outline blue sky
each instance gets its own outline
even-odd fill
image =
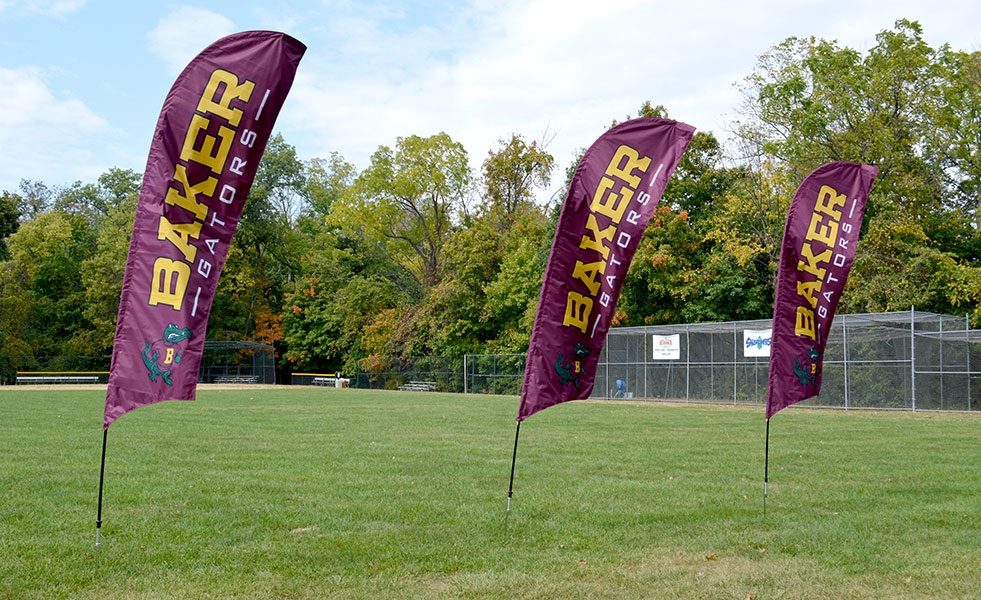
[[[276,127],[303,158],[326,157],[334,150],[361,169],[379,145],[393,145],[399,136],[445,131],[465,145],[475,169],[498,140],[516,132],[528,139],[550,138],[548,147],[563,170],[579,147],[588,146],[613,121],[633,113],[646,100],[665,105],[673,117],[726,138],[726,126],[736,116],[740,97],[734,85],[750,73],[760,53],[789,36],[817,36],[865,51],[874,43],[874,35],[901,17],[920,21],[931,46],[947,43],[960,50],[981,50],[981,3],[964,1],[810,1],[764,0],[726,3],[701,0],[612,0],[607,2],[568,0],[368,2],[337,0],[277,2],[243,0],[205,3],[62,0],[44,1],[0,0],[0,190],[15,191],[22,177],[60,187],[76,180],[91,182],[111,166],[143,171],[151,135],[164,97],[177,74],[196,53],[222,35],[249,29],[279,29],[309,46]]]

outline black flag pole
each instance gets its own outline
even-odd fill
[[[96,531],[96,540],[95,544],[96,548],[100,548],[101,542],[102,510],[103,492],[106,451],[108,430],[108,426],[104,430],[100,471],[97,514]]]
[[[511,504],[511,500],[513,492],[514,473],[515,471],[516,455],[518,444],[518,439],[521,421],[517,421],[512,458],[509,487],[507,497],[507,513],[510,513]]]
[[[766,515],[766,505],[768,490],[768,465],[769,431],[770,418],[766,418],[765,448],[765,460],[764,471],[763,494],[763,514]]]

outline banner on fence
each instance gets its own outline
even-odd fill
[[[559,220],[545,272],[538,310],[531,336],[517,420],[521,421],[538,411],[562,402],[588,397],[592,390],[596,367],[627,270],[649,220],[666,184],[692,137],[694,127],[665,119],[639,118],[617,125],[599,138],[585,153],[573,177]]]
[[[652,360],[680,360],[680,334],[674,334],[672,335],[652,335]]]
[[[743,330],[743,351],[744,357],[769,357],[772,337],[772,328],[763,330]]]
[[[869,192],[878,169],[868,165],[844,162],[833,162],[816,169],[801,184],[790,205],[783,238],[775,292],[772,345],[770,356],[766,419],[786,407],[816,395],[820,392],[824,352],[830,327],[853,261]]]
[[[121,295],[104,416],[105,429],[121,415],[136,408],[167,399],[193,400],[213,295],[238,221],[274,124],[290,87],[306,46],[285,34],[268,31],[248,31],[222,38],[197,55],[180,74],[166,98],[155,129],[140,192]]]

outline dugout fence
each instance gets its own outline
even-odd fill
[[[349,387],[368,389],[413,389],[448,392],[462,392],[464,388],[464,357],[449,357],[432,356],[411,358],[374,357],[357,373],[349,377]]]
[[[839,315],[835,318],[825,351],[822,393],[802,405],[854,408],[973,411],[981,409],[981,330],[969,330],[968,318],[912,310],[903,312]],[[668,401],[755,404],[765,404],[769,359],[763,353],[763,332],[771,327],[770,319],[716,323],[619,328],[610,329],[596,374],[592,398],[629,398]],[[465,392],[519,394],[524,368],[525,355],[484,355],[468,355],[465,360]]]
[[[247,341],[216,341],[206,340],[199,374],[199,383],[275,383],[275,351],[272,345]],[[98,382],[107,383],[111,356],[0,356],[0,384],[14,384],[28,374],[32,377],[48,379],[52,383],[62,383],[65,377],[98,372]]]

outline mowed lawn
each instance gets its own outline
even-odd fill
[[[511,516],[505,510],[517,398],[509,397],[284,387],[248,390],[201,389],[194,403],[166,402],[125,415],[109,431],[102,548],[94,548],[103,391],[0,389],[0,598],[897,598],[981,598],[981,415],[788,409],[771,421],[770,490],[766,515],[762,511],[763,425],[762,408],[575,401],[538,413],[522,424]]]

